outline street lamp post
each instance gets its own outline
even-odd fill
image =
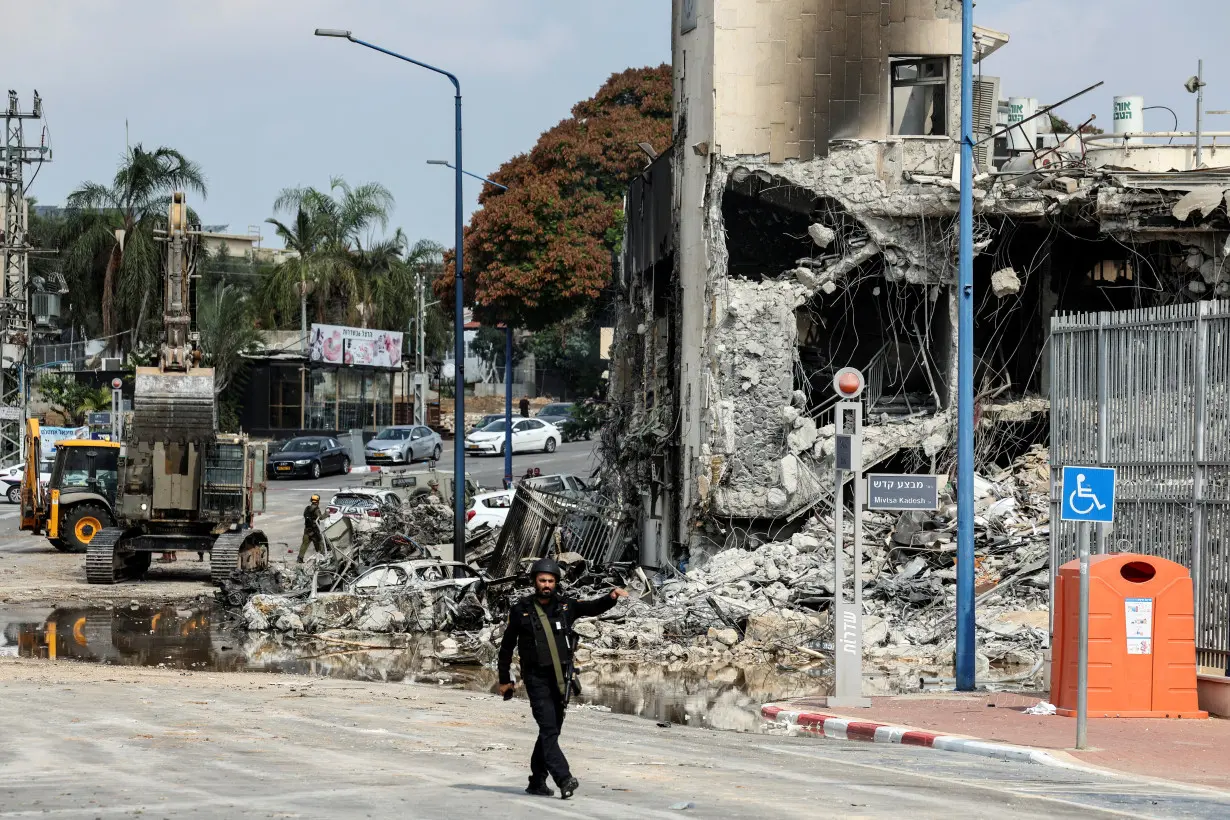
[[[973,0],[963,0],[962,16],[960,184],[959,204],[958,297],[958,484],[957,500],[958,530],[956,619],[955,687],[957,691],[972,691],[975,687],[976,643],[975,639],[973,467],[973,252],[972,229],[973,203],[973,131],[972,122],[973,100]]]
[[[511,373],[512,359],[512,334],[511,325],[506,323],[505,330],[506,347],[505,354],[505,440],[504,444],[505,488],[510,488],[512,484],[512,430],[511,395],[512,377]],[[463,174],[491,185],[504,191],[509,190],[506,186],[474,173],[462,170]],[[445,160],[427,160],[427,164],[444,166],[450,168],[454,167]]]
[[[455,414],[453,499],[454,510],[453,560],[465,562],[465,545],[464,528],[465,520],[464,399],[463,233],[462,188],[462,101],[459,79],[450,72],[355,38],[350,31],[318,28],[314,31],[316,36],[343,38],[352,42],[442,75],[449,79],[455,90],[455,269],[454,320],[455,328],[454,351]]]

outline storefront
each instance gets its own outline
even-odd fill
[[[402,334],[394,332],[313,324],[308,356],[301,353],[267,353],[251,355],[240,415],[242,429],[254,435],[277,437],[303,431],[326,431],[338,433],[353,429],[374,429],[410,419],[412,398],[397,393],[398,385],[404,390],[406,378],[398,378],[403,366],[401,354]]]

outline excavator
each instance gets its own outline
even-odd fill
[[[156,553],[172,556],[175,552],[210,553],[211,580],[219,584],[237,570],[256,570],[268,567],[268,538],[252,526],[254,517],[264,511],[266,445],[239,435],[218,433],[214,369],[202,366],[203,356],[194,317],[201,230],[190,230],[184,193],[173,193],[165,231],[155,231],[159,241],[164,244],[162,287],[163,332],[156,365],[136,368],[133,410],[119,443],[113,523],[94,534],[86,547],[86,577],[91,584],[113,584],[121,580],[142,578]]]

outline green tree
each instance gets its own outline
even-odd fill
[[[506,353],[506,333],[504,329],[484,324],[477,332],[474,340],[471,344],[471,350],[481,359],[489,363],[497,369],[503,369]],[[512,356],[514,367],[519,364],[524,357],[524,348],[514,333]]]
[[[219,400],[219,420],[223,430],[236,431],[238,424],[237,410],[239,402],[237,391],[227,391],[234,384],[241,381],[248,369],[244,354],[258,348],[261,341],[260,331],[255,327],[253,303],[238,285],[218,283],[201,294],[198,310],[198,320],[204,363],[214,369],[215,392]]]
[[[45,374],[39,377],[37,385],[42,398],[60,415],[70,424],[82,424],[85,416],[88,412],[103,412],[111,410],[112,392],[108,387],[93,388],[86,384],[78,382],[68,376],[60,374]]]
[[[613,256],[623,237],[622,200],[629,182],[648,162],[638,143],[648,143],[663,152],[672,140],[671,67],[664,65],[654,68],[631,69],[611,76],[594,97],[574,105],[572,116],[544,133],[530,152],[510,159],[491,178],[509,188],[507,192],[486,185],[465,236],[466,297],[475,307],[475,317],[484,323],[512,321],[513,327],[538,330],[591,306],[612,278]],[[452,288],[453,254],[447,255],[448,276],[440,281],[440,296]]]
[[[274,211],[291,213],[295,217],[289,225],[271,217],[267,219],[288,248],[295,250],[298,256],[276,267],[265,296],[285,316],[289,304],[299,304],[301,282],[307,289],[313,302],[316,321],[350,321],[354,319],[353,305],[362,304],[364,295],[361,250],[364,233],[375,227],[386,228],[394,200],[388,189],[378,183],[367,183],[353,188],[340,177],[333,177],[327,193],[311,187],[286,188],[274,201]],[[400,232],[395,236],[396,248],[383,247],[395,256],[400,254],[405,241]]]
[[[604,367],[598,355],[599,328],[586,311],[581,311],[570,318],[535,333],[530,337],[528,345],[534,354],[536,367],[540,369],[555,371],[569,388],[573,398],[589,397],[596,393],[601,384],[601,375]]]
[[[150,295],[160,292],[160,252],[153,230],[164,226],[172,192],[189,190],[203,197],[208,193],[202,169],[172,148],[160,147],[148,152],[139,144],[127,151],[111,183],[85,182],[67,197],[70,214],[66,228],[70,237],[65,243],[64,271],[77,304],[97,303],[101,335],[111,341],[120,326],[134,328],[132,347],[136,345],[149,307]]]

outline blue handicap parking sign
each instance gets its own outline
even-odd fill
[[[1109,523],[1113,521],[1115,490],[1115,468],[1076,466],[1063,466],[1062,474],[1061,520]]]

